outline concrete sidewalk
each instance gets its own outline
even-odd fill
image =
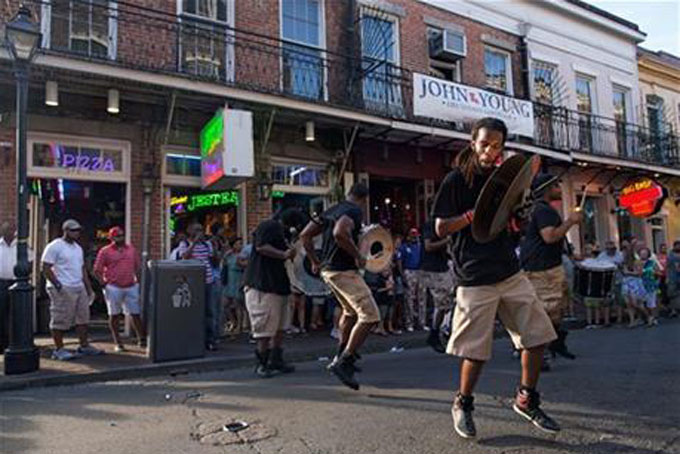
[[[105,351],[104,355],[92,357],[82,357],[69,361],[58,361],[50,359],[53,347],[51,339],[44,337],[36,338],[35,343],[41,350],[40,370],[33,373],[9,376],[0,374],[0,391],[13,390],[32,387],[68,385],[92,382],[98,382],[167,375],[178,375],[195,372],[227,370],[254,365],[253,351],[255,346],[249,343],[246,334],[234,340],[225,339],[218,346],[218,350],[214,352],[206,352],[205,358],[157,363],[152,363],[146,356],[146,352],[130,340],[126,345],[127,351],[119,353],[113,351],[114,346],[110,341],[110,337],[104,330],[91,330],[91,344]],[[301,335],[287,336],[284,346],[286,359],[295,362],[318,359],[325,360],[335,353],[337,341],[329,336],[328,331],[319,331]],[[427,333],[423,331],[387,337],[371,335],[362,349],[364,353],[384,352],[392,349],[424,347]],[[66,348],[74,350],[77,346],[76,337],[65,338]],[[4,356],[0,355],[0,371],[4,371]]]

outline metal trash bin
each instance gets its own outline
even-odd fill
[[[205,267],[201,262],[193,260],[159,260],[150,262],[150,275],[148,308],[149,312],[149,356],[152,362],[158,362],[203,357],[205,352]]]

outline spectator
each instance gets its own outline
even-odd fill
[[[62,224],[63,237],[55,239],[46,246],[42,258],[42,269],[47,281],[47,290],[50,300],[50,327],[56,348],[52,354],[52,358],[58,360],[72,360],[76,355],[64,348],[63,339],[63,333],[75,325],[79,341],[78,354],[87,355],[98,355],[104,353],[89,344],[87,331],[90,315],[89,305],[93,299],[94,295],[89,277],[84,265],[84,256],[83,251],[77,241],[80,237],[82,227],[76,220],[70,219]]]
[[[205,288],[204,292],[205,304],[205,335],[206,349],[210,351],[215,351],[217,338],[216,323],[218,312],[215,306],[219,303],[214,299],[213,286],[215,279],[213,272],[213,261],[216,257],[216,253],[212,246],[211,242],[206,238],[203,232],[203,226],[199,223],[194,223],[188,227],[188,240],[181,243],[179,249],[179,256],[184,260],[196,260],[201,262],[205,269]]]
[[[123,312],[132,317],[133,327],[137,335],[139,347],[146,348],[146,338],[140,317],[139,290],[138,277],[141,267],[140,258],[134,246],[125,243],[125,237],[124,230],[119,227],[114,227],[109,230],[110,244],[100,249],[97,255],[94,266],[94,275],[102,283],[109,317],[109,326],[115,345],[115,352],[121,352],[125,350],[124,346],[119,337],[119,324],[123,317]]]
[[[235,337],[245,330],[246,315],[245,304],[245,296],[243,290],[243,276],[244,270],[247,265],[248,259],[242,255],[243,247],[243,242],[241,238],[234,238],[229,241],[230,249],[224,257],[221,271],[223,291],[222,294],[225,312],[230,323],[230,334]]]
[[[406,298],[406,329],[410,332],[414,331],[414,321],[416,329],[422,329],[427,328],[425,321],[426,314],[425,309],[426,300],[418,301],[420,280],[420,270],[422,254],[422,246],[420,242],[420,234],[416,228],[410,228],[406,241],[401,246],[400,251],[405,280]]]
[[[14,282],[15,277],[14,270],[17,258],[17,252],[14,226],[8,222],[4,222],[0,227],[0,354],[8,346],[9,340],[9,289]]]
[[[629,328],[634,328],[640,325],[640,321],[637,317],[638,312],[646,313],[644,309],[644,301],[646,297],[646,293],[641,276],[642,274],[642,265],[636,257],[635,249],[632,244],[625,249],[623,268],[622,295],[626,302],[627,311],[629,316]]]
[[[402,265],[401,249],[403,238],[401,234],[396,234],[393,236],[394,244],[394,251],[395,251],[392,262],[392,268],[394,284],[394,297],[393,320],[393,324],[394,334],[399,335],[403,333],[400,331],[406,327],[405,318],[406,314],[405,307],[405,292],[403,266]]]
[[[644,299],[645,311],[647,316],[648,326],[654,326],[658,325],[657,312],[657,298],[659,290],[659,284],[658,275],[660,270],[658,262],[652,258],[651,250],[647,247],[642,247],[639,251],[642,268],[642,281],[646,294]]]
[[[213,331],[215,334],[215,344],[221,336],[222,331],[224,316],[222,308],[222,284],[220,279],[223,259],[228,251],[228,243],[224,237],[225,227],[218,222],[211,225],[210,230],[211,234],[210,238],[210,242],[214,252],[211,259],[212,269],[214,279],[212,287],[212,292],[211,301],[214,305],[215,311],[213,319]]]
[[[622,281],[623,277],[621,271],[623,263],[623,252],[617,250],[616,243],[610,240],[605,243],[605,250],[598,255],[598,261],[612,264],[616,266],[617,270],[614,277],[614,289],[608,309],[610,312],[612,308],[616,310],[616,318],[618,323],[623,323],[623,309],[626,305],[621,293]],[[629,247],[628,241],[621,242],[626,248]]]
[[[659,306],[665,310],[663,311],[669,310],[668,308],[669,304],[668,299],[667,284],[666,273],[668,256],[667,245],[663,242],[659,247],[659,251],[656,255],[656,260],[658,264],[657,277],[659,284]]]
[[[388,314],[388,310],[391,305],[391,297],[390,293],[394,285],[390,270],[387,270],[381,273],[375,273],[366,271],[364,275],[365,280],[372,293],[380,312],[380,323],[377,324],[373,330],[373,333],[383,336],[388,335],[384,328],[384,323]]]
[[[623,260],[623,254],[617,250],[616,244],[614,241],[608,240],[605,244],[605,250],[600,253],[597,257],[598,260],[610,262],[618,267],[622,266]]]
[[[168,260],[181,260],[180,251],[182,243],[186,241],[187,237],[184,232],[178,232],[173,239],[172,245],[174,245],[169,255]]]
[[[669,318],[677,317],[680,310],[680,240],[676,240],[673,244],[673,249],[668,255],[666,266],[666,272],[667,292],[669,303]]]

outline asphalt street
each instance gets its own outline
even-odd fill
[[[511,411],[511,399],[518,380],[519,363],[511,358],[508,339],[495,341],[493,360],[487,365],[476,396],[477,440],[460,440],[453,431],[450,413],[451,400],[457,381],[455,359],[423,349],[368,355],[362,360],[361,391],[355,392],[340,385],[324,371],[325,360],[299,364],[297,373],[267,380],[254,379],[251,369],[154,379],[0,393],[0,452],[9,454],[212,453],[302,454],[311,453],[632,453],[680,453],[680,322],[667,323],[656,328],[583,330],[572,333],[570,344],[579,357],[576,361],[557,360],[553,371],[543,376],[540,386],[544,408],[564,426],[557,437],[543,434]],[[225,432],[224,425],[238,420],[246,421],[250,427],[238,433]]]

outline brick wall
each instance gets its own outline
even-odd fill
[[[14,124],[5,119],[0,125],[0,143],[9,143],[9,146],[0,146],[0,195],[0,222],[9,219],[16,219],[16,160],[15,133]]]

